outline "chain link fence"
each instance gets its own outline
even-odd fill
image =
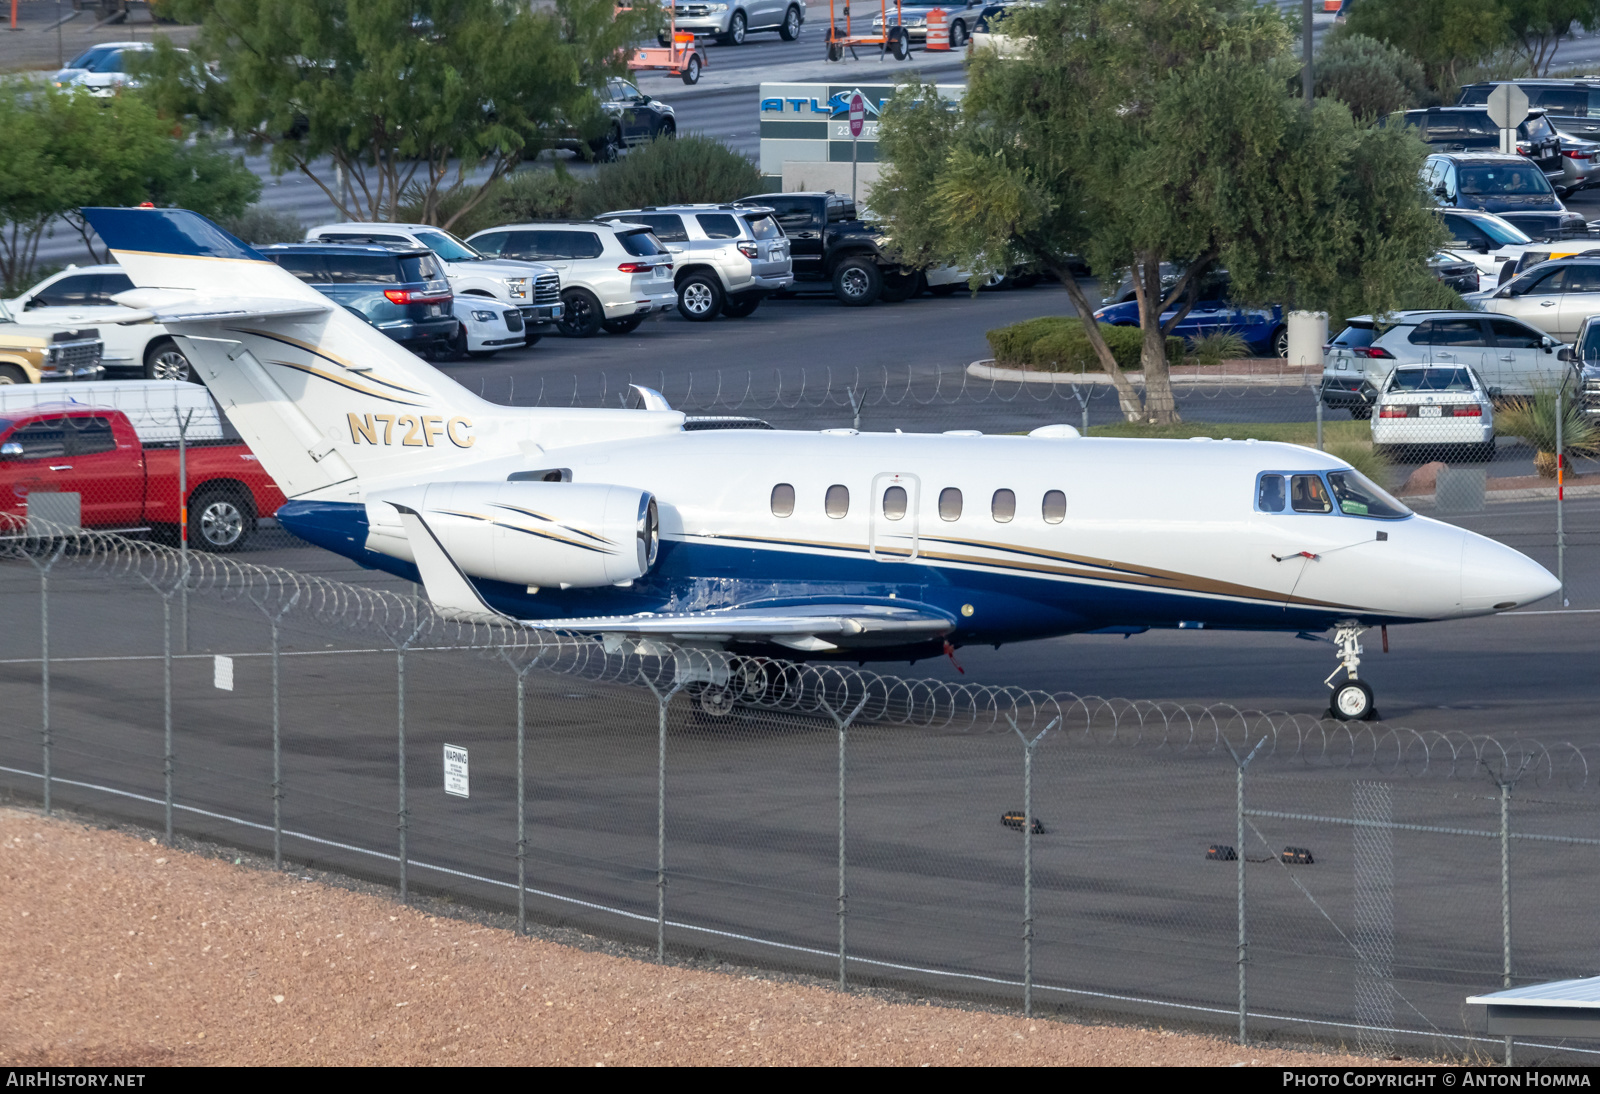
[[[1381,1054],[1406,1050],[1482,1058],[1508,1051],[1461,1002],[1483,989],[1592,972],[1600,954],[1589,906],[1600,770],[1596,750],[1213,707],[1145,703],[904,678],[833,665],[800,665],[655,645],[628,651],[556,633],[440,620],[416,597],[111,535],[42,528],[37,520],[0,542],[0,592],[9,622],[0,651],[0,784],[13,799],[96,813],[394,885],[403,900],[425,893],[651,946],[663,960],[705,958],[813,974],[845,987],[880,986],[1079,1018],[1152,1021],[1262,1040],[1318,1041]],[[1517,1059],[1592,1059],[1593,1045],[1529,1039],[1516,1044]],[[188,592],[188,650],[176,643],[178,590]]]

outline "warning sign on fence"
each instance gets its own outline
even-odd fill
[[[445,744],[443,748],[444,776],[445,791],[448,795],[469,798],[468,753],[466,749],[451,745]]]

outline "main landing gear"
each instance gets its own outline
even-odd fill
[[[1376,718],[1373,690],[1367,683],[1359,679],[1357,673],[1361,658],[1362,648],[1358,639],[1368,628],[1353,621],[1346,621],[1336,625],[1333,641],[1337,648],[1340,665],[1325,681],[1333,693],[1329,709],[1333,717],[1344,721],[1369,720]],[[1337,686],[1332,682],[1342,669],[1346,674],[1346,680]]]

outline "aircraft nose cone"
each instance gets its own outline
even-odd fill
[[[1469,532],[1464,534],[1461,561],[1461,602],[1464,613],[1471,614],[1489,611],[1505,611],[1541,600],[1556,593],[1561,586],[1553,574],[1526,555],[1491,539]]]

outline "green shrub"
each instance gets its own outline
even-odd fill
[[[1554,452],[1556,447],[1557,398],[1555,390],[1543,389],[1532,396],[1511,399],[1495,413],[1495,433],[1499,436],[1521,437],[1539,452]],[[1574,399],[1569,396],[1562,401],[1561,416],[1562,445],[1569,456],[1591,456],[1600,451],[1600,427],[1581,410]]]
[[[1101,371],[1100,363],[1083,330],[1081,320],[1069,317],[1041,317],[986,332],[998,366],[1053,372]],[[1102,325],[1098,327],[1119,368],[1126,371],[1140,369],[1143,335],[1139,328]],[[1169,363],[1183,360],[1184,344],[1180,337],[1167,337],[1166,353]]]
[[[631,149],[617,162],[600,166],[593,182],[584,187],[577,199],[579,213],[590,216],[610,210],[679,203],[726,202],[763,190],[759,169],[748,158],[715,139],[695,134],[670,139],[662,138]]]
[[[1422,66],[1398,47],[1364,35],[1346,34],[1330,38],[1315,58],[1316,96],[1336,98],[1346,103],[1358,118],[1373,119],[1419,105],[1429,94]],[[1298,86],[1298,73],[1293,79]]]
[[[305,230],[299,219],[290,215],[269,210],[260,205],[252,205],[236,216],[224,218],[219,222],[224,229],[246,243],[265,245],[270,244],[300,242],[304,240]]]
[[[1238,333],[1218,331],[1197,336],[1189,341],[1189,352],[1199,365],[1217,367],[1225,360],[1242,358],[1250,355],[1249,345]]]

